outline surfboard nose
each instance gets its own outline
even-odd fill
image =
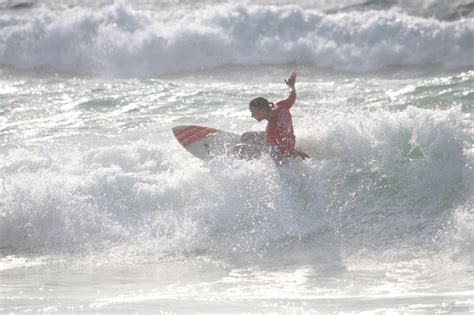
[[[190,145],[198,141],[200,141],[207,137],[211,134],[218,132],[216,129],[200,126],[192,125],[183,125],[177,126],[172,128],[173,133],[179,142],[186,148]]]

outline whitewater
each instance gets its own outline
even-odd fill
[[[424,313],[447,312],[465,313],[474,312],[474,125],[472,117],[474,101],[474,10],[470,1],[422,1],[416,4],[353,0],[331,4],[326,1],[254,1],[250,2],[218,1],[0,1],[0,313],[199,313]],[[174,138],[171,127],[192,123],[238,133],[264,130],[266,125],[251,118],[247,103],[259,95],[276,102],[288,94],[284,80],[293,68],[298,72],[296,104],[292,109],[297,145],[311,156],[310,160],[292,162],[279,169],[268,156],[250,162],[221,156],[206,163],[190,155]]]

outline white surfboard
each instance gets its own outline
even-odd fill
[[[237,134],[203,126],[189,125],[183,125],[172,128],[173,133],[182,146],[189,152],[195,156],[203,160],[208,161],[216,157],[230,157],[244,159],[254,159],[260,157],[263,146],[264,138],[264,133],[258,132],[250,133],[246,133],[242,136]]]

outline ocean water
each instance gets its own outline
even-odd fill
[[[296,4],[285,1],[51,1],[0,1],[0,314],[42,313],[270,313],[474,313],[474,122],[474,3],[467,1],[302,1]],[[268,156],[252,162],[219,157],[207,163],[194,158],[179,145],[170,129],[179,124],[199,124],[238,133],[264,130],[266,124],[251,119],[247,103],[257,95],[276,101],[288,95],[284,80],[292,69],[298,70],[297,103],[292,109],[297,145],[312,157],[277,169]]]

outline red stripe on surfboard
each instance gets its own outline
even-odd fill
[[[214,131],[212,130],[202,130],[198,132],[195,132],[197,133],[191,135],[182,141],[182,144],[186,147],[196,142],[197,141],[201,140],[214,133]]]
[[[211,134],[217,132],[217,130],[212,128],[205,127],[199,126],[190,125],[188,126],[178,126],[173,128],[173,132],[180,143],[185,147],[187,147],[193,143],[197,141],[205,138]]]
[[[211,128],[207,128],[198,126],[184,126],[180,128],[175,127],[173,130],[175,134],[175,135],[180,142],[186,141],[186,139],[193,136],[197,133],[201,132],[202,130],[206,130]]]
[[[176,131],[174,131],[176,137],[177,137],[178,141],[182,142],[184,139],[195,133],[204,128],[205,127],[195,126],[183,126],[181,127],[175,127],[173,130],[176,128]]]

